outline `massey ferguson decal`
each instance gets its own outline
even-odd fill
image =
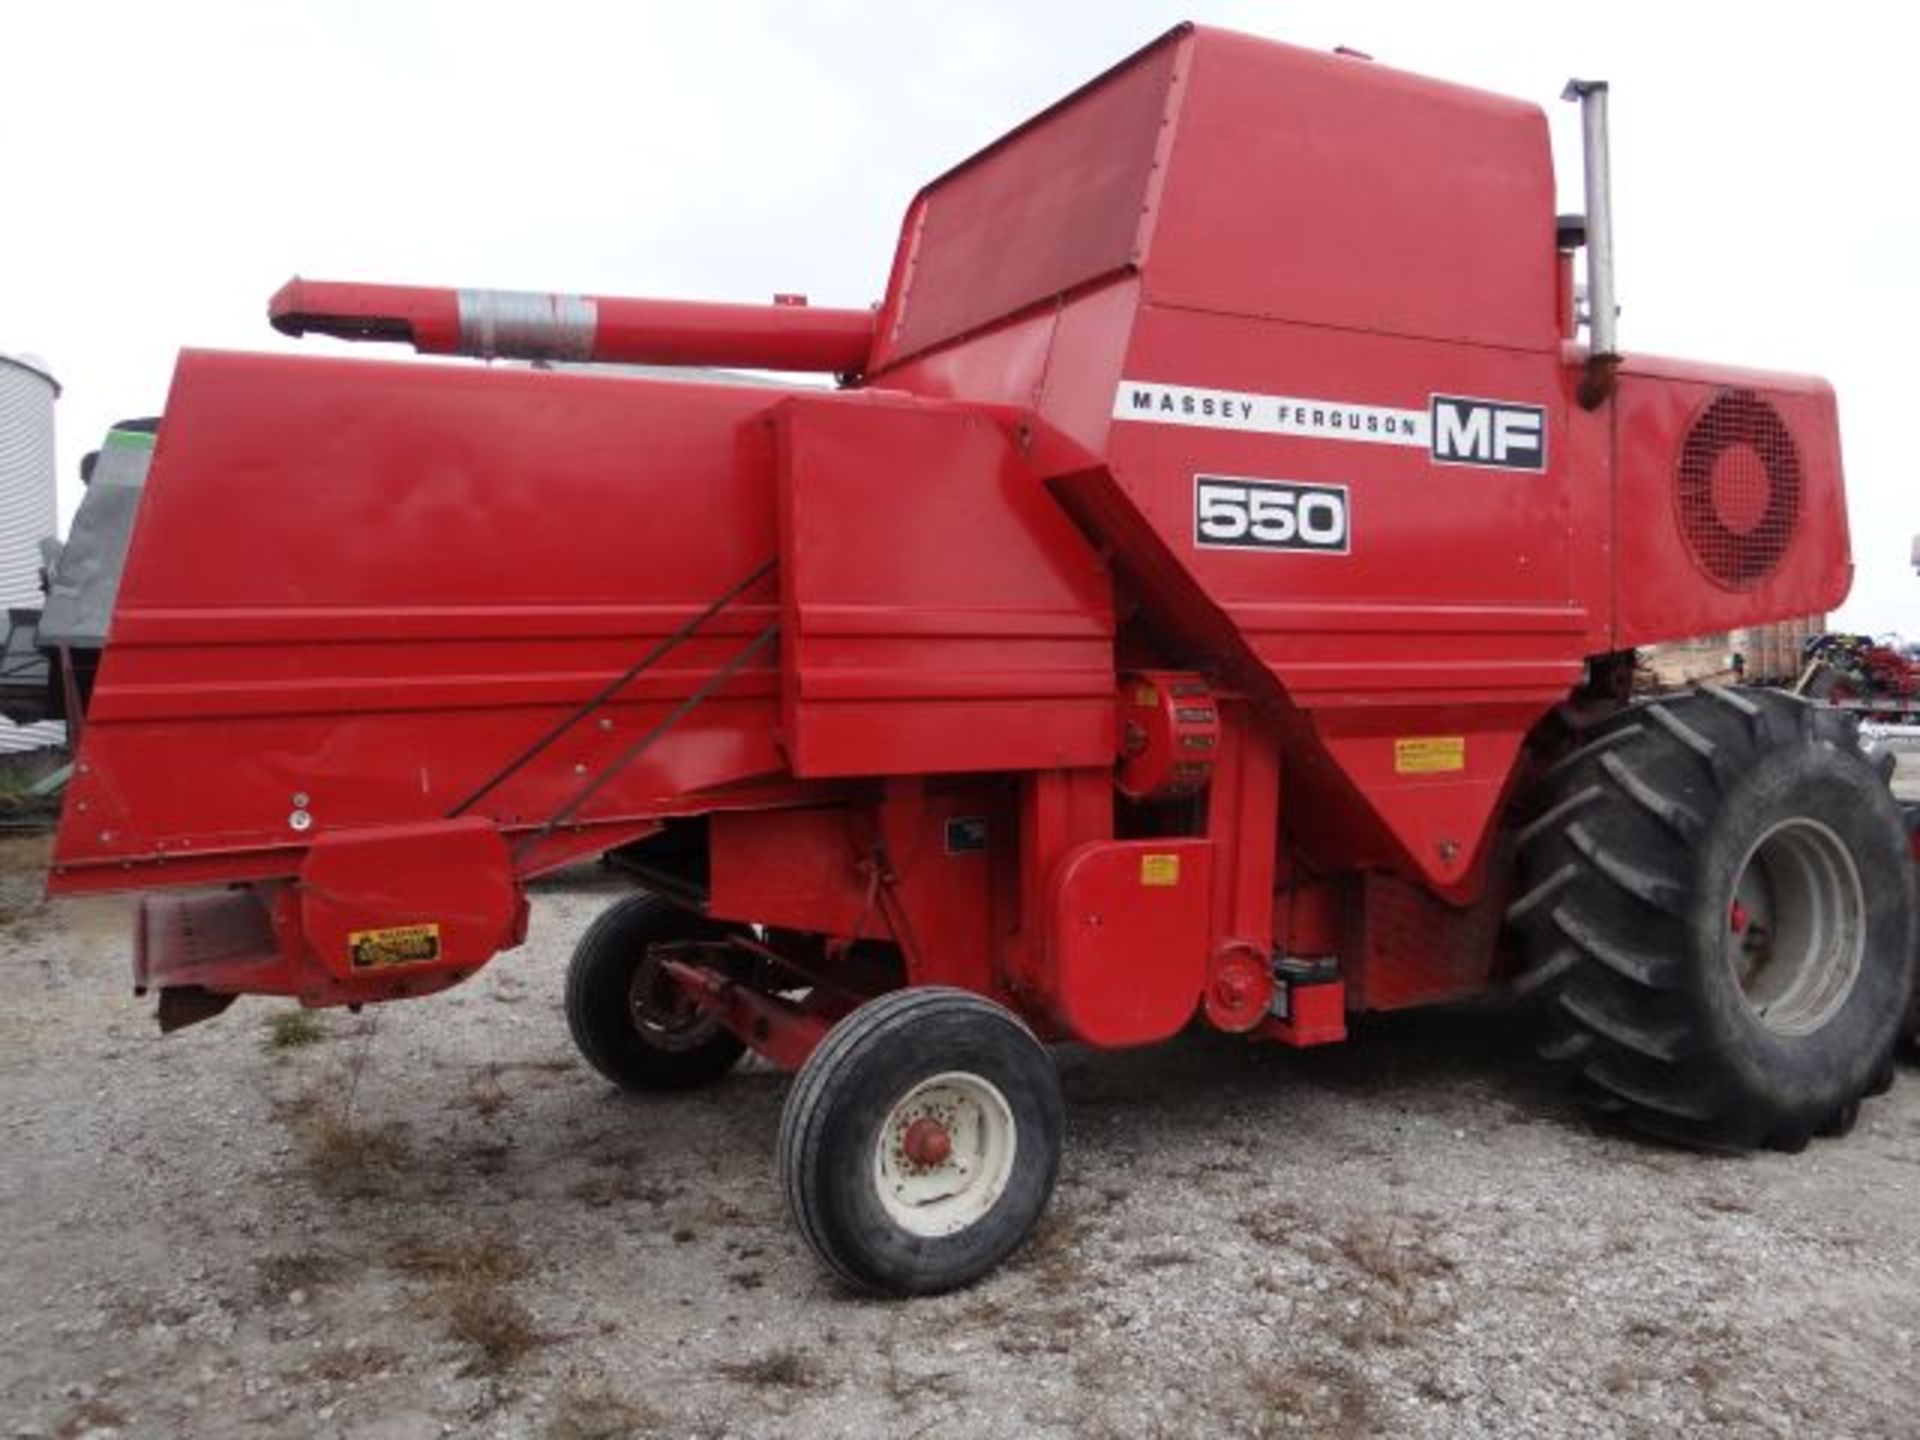
[[[1112,418],[1117,420],[1229,430],[1276,436],[1393,445],[1425,450],[1433,464],[1542,472],[1546,463],[1546,413],[1543,407],[1508,401],[1433,394],[1425,410],[1409,410],[1335,400],[1282,396],[1125,380],[1118,387]]]
[[[1421,447],[1429,446],[1429,417],[1426,411],[1396,409],[1326,400],[1265,395],[1138,382],[1121,381],[1113,414],[1116,419],[1235,430],[1275,435],[1318,438]]]

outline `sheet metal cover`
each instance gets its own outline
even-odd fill
[[[937,180],[924,193],[894,308],[898,313],[880,363],[892,363],[1137,262],[1143,216],[1177,56],[1177,32]]]
[[[55,566],[40,625],[41,644],[99,648],[105,644],[135,518],[152,455],[152,436],[110,430]]]

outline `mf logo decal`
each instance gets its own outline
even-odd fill
[[[1200,474],[1195,477],[1194,543],[1201,547],[1346,554],[1351,546],[1346,486],[1263,481]]]
[[[1430,400],[1431,457],[1438,464],[1470,465],[1540,472],[1546,469],[1546,414],[1543,407],[1482,399],[1434,394]]]

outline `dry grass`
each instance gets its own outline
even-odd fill
[[[602,1379],[591,1381],[575,1380],[560,1396],[544,1432],[544,1440],[619,1440],[668,1433],[667,1418],[648,1404],[632,1401]]]
[[[276,1012],[265,1020],[263,1027],[262,1048],[269,1053],[281,1053],[310,1047],[329,1038],[330,1029],[319,1016],[304,1008]]]
[[[1283,1202],[1275,1202],[1240,1215],[1237,1220],[1253,1239],[1262,1244],[1278,1246],[1296,1241],[1308,1230],[1301,1213],[1293,1206]]]
[[[1417,1226],[1403,1232],[1398,1225],[1361,1220],[1348,1226],[1336,1242],[1336,1249],[1350,1263],[1369,1277],[1397,1290],[1407,1290],[1424,1280],[1438,1280],[1456,1272],[1456,1263],[1433,1248],[1427,1236]]]
[[[953,1401],[965,1393],[958,1370],[926,1370],[910,1371],[901,1365],[895,1343],[890,1339],[882,1344],[882,1355],[885,1365],[883,1388],[889,1399],[897,1406],[905,1410],[913,1410],[929,1401]]]
[[[1016,1255],[1013,1266],[1030,1277],[1034,1291],[1042,1296],[1057,1297],[1083,1292],[1091,1282],[1087,1246],[1097,1231],[1094,1222],[1083,1214],[1056,1208],[1043,1218],[1033,1235]]]
[[[1361,1220],[1350,1224],[1331,1245],[1331,1251],[1358,1271],[1364,1282],[1358,1291],[1359,1312],[1335,1328],[1335,1334],[1349,1350],[1408,1346],[1421,1332],[1449,1325],[1458,1317],[1458,1304],[1446,1282],[1457,1271],[1456,1263],[1433,1247],[1427,1226]]]
[[[1366,1378],[1350,1364],[1336,1359],[1311,1358],[1280,1368],[1253,1359],[1242,1363],[1257,1410],[1256,1433],[1265,1436],[1296,1434],[1353,1440],[1374,1432],[1374,1399]]]
[[[641,1203],[657,1209],[663,1207],[675,1192],[658,1182],[647,1180],[629,1170],[609,1174],[588,1176],[573,1184],[568,1191],[570,1197],[592,1208],[602,1208],[619,1203]]]
[[[509,1097],[500,1082],[498,1065],[490,1064],[469,1075],[466,1096],[467,1104],[483,1118],[491,1118],[505,1107]]]
[[[393,1373],[399,1366],[401,1358],[398,1352],[380,1345],[331,1346],[317,1353],[300,1372],[301,1378],[342,1384],[351,1384]]]
[[[1198,1263],[1200,1256],[1190,1247],[1167,1247],[1146,1252],[1132,1261],[1136,1268],[1148,1271],[1186,1266]]]
[[[411,1235],[390,1245],[384,1258],[393,1269],[429,1285],[416,1302],[422,1312],[442,1319],[449,1337],[471,1348],[472,1353],[464,1372],[470,1374],[498,1375],[511,1367],[517,1360],[554,1339],[539,1330],[534,1317],[508,1288],[531,1268],[528,1256],[510,1237],[493,1231],[446,1240]]]
[[[397,1124],[374,1126],[359,1124],[330,1107],[307,1108],[291,1122],[304,1147],[307,1172],[317,1191],[334,1198],[363,1198],[388,1194],[395,1180],[410,1167],[412,1156],[406,1143],[403,1128]]]
[[[720,1361],[715,1366],[716,1373],[738,1384],[763,1389],[794,1391],[817,1389],[827,1381],[825,1371],[820,1361],[809,1352],[794,1346],[785,1346],[759,1355],[735,1361]]]
[[[127,1417],[112,1405],[100,1399],[89,1399],[80,1402],[63,1415],[52,1431],[55,1440],[73,1440],[98,1430],[107,1430],[119,1433],[128,1423]]]
[[[1035,1306],[1023,1307],[1001,1325],[994,1337],[994,1344],[1002,1353],[1018,1357],[1068,1354],[1087,1325],[1089,1317],[1084,1304],[1074,1303],[1051,1309]]]
[[[255,1262],[257,1294],[267,1304],[283,1304],[297,1292],[312,1293],[338,1279],[346,1266],[340,1256],[322,1252],[306,1252],[265,1256]]]
[[[389,1247],[384,1258],[391,1267],[416,1278],[443,1279],[468,1278],[495,1285],[507,1284],[524,1276],[531,1266],[527,1255],[511,1237],[490,1230],[451,1240],[438,1240],[420,1236],[406,1236]]]
[[[474,1353],[464,1370],[468,1374],[498,1374],[510,1368],[519,1359],[548,1342],[525,1306],[499,1283],[480,1277],[466,1276],[448,1280],[440,1288],[436,1299],[445,1319],[448,1337],[471,1347]]]

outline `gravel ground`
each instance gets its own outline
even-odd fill
[[[577,1440],[624,1435],[1639,1435],[1716,1427],[1728,1434],[1914,1434],[1920,1422],[1920,1075],[1868,1105],[1857,1131],[1794,1156],[1705,1159],[1593,1128],[1530,1062],[1519,1017],[1488,1008],[1376,1020],[1345,1047],[1300,1053],[1199,1036],[1143,1053],[1062,1052],[1071,1146],[1049,1221],[1015,1264],[966,1293],[915,1303],[862,1302],[836,1291],[786,1227],[770,1161],[785,1079],[751,1067],[708,1092],[664,1101],[618,1096],[574,1058],[560,1012],[561,967],[573,939],[612,892],[592,879],[539,893],[530,944],[455,992],[355,1017],[245,999],[221,1019],[164,1040],[126,986],[127,904],[39,902],[44,841],[0,842],[0,926],[16,992],[0,1026],[0,1435],[493,1436]]]

